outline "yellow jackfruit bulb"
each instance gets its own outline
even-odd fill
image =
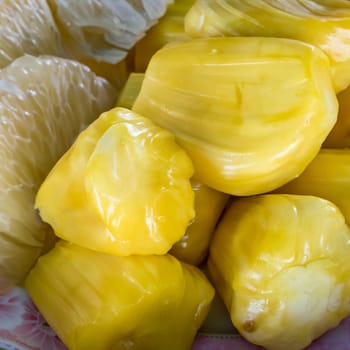
[[[200,270],[193,266],[182,263],[170,255],[120,257],[93,251],[62,241],[60,241],[49,253],[41,257],[28,276],[25,286],[36,305],[49,324],[70,350],[125,350],[129,349],[140,350],[189,350],[196,334],[207,314],[214,295],[214,289]]]
[[[328,148],[341,148],[350,147],[350,86],[344,90],[337,95],[338,102],[339,106],[339,110],[336,124],[331,131],[323,144],[323,147]]]
[[[332,202],[341,210],[348,224],[350,224],[350,149],[322,149],[300,176],[275,191],[277,193],[309,195],[319,196]]]
[[[326,331],[334,327],[350,313],[350,230],[338,208],[329,201],[313,196],[269,194],[235,200],[225,213],[214,235],[209,256],[208,266],[214,285],[224,301],[235,327],[248,340],[269,350],[301,350]]]
[[[195,217],[190,221],[185,234],[181,237],[180,241],[176,242],[170,251],[171,254],[183,261],[195,265],[199,265],[207,255],[208,250],[212,234],[216,223],[225,205],[229,198],[227,194],[220,192],[206,186],[194,179],[191,179],[192,190],[194,191],[194,201]],[[140,91],[144,77],[144,73],[131,73],[117,101],[117,106],[131,109]]]
[[[58,237],[90,249],[119,255],[142,254],[165,254],[185,232],[187,225],[194,215],[194,194],[191,187],[190,179],[193,173],[192,163],[185,151],[176,143],[172,134],[154,124],[149,120],[125,108],[115,108],[103,114],[78,136],[77,140],[58,162],[40,187],[36,197],[35,205],[39,210],[43,220],[51,225]]]
[[[138,72],[143,72],[145,71],[150,60],[154,53],[165,45],[172,42],[189,40],[190,36],[185,33],[184,26],[184,16],[193,4],[195,0],[175,0],[173,4],[169,5],[166,14],[160,19],[158,23],[149,30],[146,34],[135,46],[135,54],[134,58],[135,62],[135,70]]]
[[[182,261],[195,265],[200,265],[207,256],[211,239],[216,225],[222,213],[229,198],[227,194],[215,190],[206,186],[194,179],[191,180],[193,190],[195,195],[195,216],[188,226],[185,234],[181,237],[180,241],[175,244],[170,251],[171,254]]]
[[[134,72],[129,75],[129,76],[125,84],[122,89],[117,101],[117,106],[129,109],[131,109],[134,103],[136,98],[140,91],[144,77],[144,73],[138,73]]]
[[[338,105],[330,76],[329,61],[322,51],[315,47],[295,40],[275,38],[239,37],[192,40],[185,43],[172,44],[158,51],[150,60],[140,92],[132,109],[174,133],[179,144],[188,152],[195,166],[195,177],[201,182],[214,189],[234,195],[251,195],[273,190],[299,175],[316,155],[322,143],[336,122]]]
[[[307,1],[287,0],[282,1],[270,0],[253,1],[247,0],[197,0],[185,17],[185,32],[194,37],[241,36],[256,36],[283,37],[303,41],[316,46],[323,50],[330,58],[332,74],[335,89],[339,92],[347,87],[350,83],[350,43],[349,39],[350,33],[350,2],[342,0],[338,1],[312,0]]]

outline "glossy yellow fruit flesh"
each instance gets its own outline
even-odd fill
[[[338,94],[337,97],[339,106],[339,110],[336,124],[331,131],[323,144],[323,147],[328,148],[343,148],[350,147],[350,86]]]
[[[350,30],[350,1],[335,1],[313,0],[308,1],[286,0],[282,1],[272,0],[253,1],[247,0],[197,0],[187,15],[185,21],[186,32],[192,36],[199,37],[222,36],[259,36],[282,37],[301,40],[319,47],[327,54],[331,61],[332,73],[335,89],[340,92],[350,84],[350,44],[349,40]]]
[[[350,229],[345,223],[343,215],[334,204],[318,197],[307,196],[271,194],[239,199],[234,202],[226,212],[215,233],[210,252],[208,267],[215,286],[229,310],[234,325],[249,341],[270,350],[301,350],[327,330],[335,326],[350,313]]]
[[[200,265],[207,256],[211,240],[215,227],[224,208],[229,198],[227,194],[215,190],[206,186],[194,179],[191,180],[192,186],[195,197],[195,216],[187,228],[185,235],[181,237],[180,241],[175,244],[170,251],[170,254],[187,263],[195,265]]]
[[[190,181],[193,171],[193,167],[188,155],[175,143],[173,135],[155,125],[149,120],[126,109],[116,108],[103,114],[83,132],[79,136],[74,144],[55,166],[38,191],[35,204],[43,220],[49,223],[59,237],[91,249],[120,255],[141,254],[165,254],[185,232],[187,225],[194,215],[194,196]]]
[[[169,6],[166,13],[159,21],[159,22],[148,31],[143,39],[138,42],[135,46],[135,54],[134,58],[135,64],[135,70],[138,72],[144,72],[151,58],[155,52],[167,44],[173,42],[189,40],[190,36],[185,33],[184,26],[184,19],[185,15],[194,2],[194,0],[175,0],[173,4]]]
[[[170,251],[171,254],[183,261],[195,265],[201,264],[206,257],[214,228],[225,205],[228,199],[228,195],[224,193],[215,190],[206,186],[194,179],[191,179],[191,183],[194,194],[195,217],[190,221],[185,234],[181,237],[180,241],[175,244]],[[132,108],[134,102],[138,95],[141,88],[144,77],[144,73],[131,73],[118,99],[117,106],[128,108]]]
[[[322,149],[319,153],[300,176],[275,191],[279,193],[311,195],[318,196],[333,202],[342,212],[348,224],[350,224],[350,149]]]
[[[16,284],[21,282],[44,247],[45,236],[48,231],[47,225],[42,223],[34,210],[34,199],[39,186],[56,162],[68,148],[81,130],[98,117],[101,112],[113,106],[116,96],[116,90],[105,80],[98,77],[86,67],[76,62],[58,58],[25,56],[16,60],[0,71],[0,157],[1,161],[0,182],[0,294],[5,293]],[[54,196],[49,199],[54,202]]]
[[[140,91],[144,78],[144,74],[142,73],[138,73],[132,72],[129,76],[118,98],[116,106],[131,109],[134,103],[136,98]]]
[[[202,272],[194,267],[180,262],[170,255],[158,256],[143,256],[121,257],[95,252],[61,241],[46,255],[40,258],[26,280],[26,288],[46,320],[70,350],[165,350],[189,350],[197,331],[207,315],[210,304],[214,296],[214,290]]]
[[[235,195],[248,195],[261,193],[277,188],[300,174],[314,157],[336,121],[338,106],[330,77],[328,59],[318,48],[298,41],[274,38],[212,38],[171,45],[158,51],[153,57],[147,69],[142,87],[133,107],[134,111],[152,119],[156,123],[174,133],[182,147],[188,152],[195,166],[195,175],[198,180],[212,188]]]

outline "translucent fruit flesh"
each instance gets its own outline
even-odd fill
[[[0,286],[0,293],[4,293],[22,280],[42,250],[48,227],[39,218],[34,209],[34,198],[41,183],[58,159],[68,148],[78,134],[103,111],[113,105],[116,97],[116,91],[107,81],[98,77],[85,66],[75,62],[59,58],[25,56],[16,60],[0,72],[0,156],[2,163],[0,174],[0,272],[2,279]]]

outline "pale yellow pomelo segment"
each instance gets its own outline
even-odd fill
[[[85,57],[100,62],[115,64],[119,62],[126,57],[127,53],[144,34],[147,30],[157,22],[157,20],[165,14],[167,6],[173,0],[138,0],[130,1],[122,0],[118,1],[106,0],[92,0],[88,1],[64,0],[48,0],[48,4],[50,5],[53,15],[64,38],[65,43],[74,56]]]
[[[128,349],[143,350],[190,350],[195,335],[207,314],[215,291],[202,272],[194,267],[180,262],[170,255],[156,256],[140,256],[120,257],[92,251],[61,241],[46,255],[41,257],[26,280],[26,288],[46,320],[68,347],[73,350],[124,350]]]
[[[46,0],[0,0],[0,68],[4,67],[17,58],[25,54],[38,55],[43,54],[59,56],[65,55],[59,31],[53,18],[49,7]]]
[[[0,0],[0,68],[4,67],[11,63],[13,60],[26,54],[37,56],[42,55],[49,55],[66,58],[74,59],[90,67],[97,75],[105,77],[109,81],[119,89],[125,81],[129,73],[130,69],[125,60],[117,63],[100,62],[84,56],[79,48],[73,51],[69,46],[65,33],[56,23],[51,10],[46,0]]]
[[[78,134],[103,111],[109,108],[115,103],[116,93],[113,87],[103,79],[98,77],[86,67],[76,62],[58,58],[25,56],[16,60],[0,72],[0,158],[2,163],[0,174],[0,274],[1,278],[0,293],[4,292],[23,279],[42,249],[47,228],[34,211],[34,198],[41,183],[60,156],[67,150]],[[54,195],[51,200],[56,200]]]
[[[339,92],[346,88],[350,83],[350,1],[337,1],[311,0],[307,1],[287,0],[282,1],[272,0],[251,1],[247,0],[197,0],[194,5],[188,12],[185,19],[185,31],[193,37],[242,36],[282,37],[299,40],[316,46],[323,50],[330,59],[332,75],[335,89]]]
[[[272,194],[246,198],[235,201],[225,213],[215,233],[211,246],[208,267],[216,289],[223,299],[230,313],[233,323],[242,335],[251,342],[272,350],[301,350],[326,331],[334,327],[350,313],[350,231],[340,210],[332,203],[318,197],[309,196]]]
[[[195,166],[195,175],[198,180],[212,188],[235,195],[249,195],[270,191],[289,181],[301,173],[318,152],[322,143],[336,122],[338,107],[336,96],[332,86],[328,59],[320,49],[298,41],[276,38],[233,37],[201,39],[170,45],[160,50],[153,56],[147,69],[141,90],[133,106],[134,111],[150,118],[160,126],[173,132],[190,156]]]
[[[36,206],[40,211],[41,217],[52,226],[58,236],[81,246],[95,250],[119,255],[142,254],[165,254],[185,232],[187,225],[194,215],[194,196],[190,181],[193,171],[191,160],[175,141],[173,135],[155,125],[151,121],[124,108],[116,108],[103,114],[80,135],[70,150],[61,158],[40,188],[36,200]],[[50,200],[54,195],[55,201]]]

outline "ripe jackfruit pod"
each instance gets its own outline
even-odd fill
[[[339,110],[338,114],[337,121],[333,128],[327,137],[322,146],[322,147],[327,148],[346,148],[350,147],[350,86],[344,90],[337,95],[338,102],[339,106]]]
[[[294,180],[279,188],[273,192],[280,193],[290,194],[311,195],[321,197],[330,201],[336,205],[342,212],[348,224],[350,224],[350,149],[321,149],[319,153],[308,166],[302,174]]]
[[[330,77],[329,60],[323,52],[315,47],[295,40],[275,38],[241,38],[235,37],[202,39],[170,45],[158,51],[151,59],[140,91],[132,109],[174,133],[179,144],[188,152],[195,166],[195,177],[204,184],[217,190],[235,195],[249,195],[262,193],[275,189],[299,175],[316,155],[322,143],[336,122],[338,105]]]
[[[49,324],[68,347],[73,350],[125,350],[129,349],[142,350],[189,350],[196,334],[207,314],[214,295],[214,289],[201,271],[193,266],[181,263],[171,255],[119,257],[92,251],[60,240],[52,251],[40,258],[37,264],[30,273],[26,281],[26,289]]]
[[[315,45],[324,51],[330,59],[334,86],[337,92],[346,88],[350,83],[350,44],[349,40],[350,30],[350,1],[338,0],[310,0],[306,1],[286,0],[282,1],[270,0],[253,1],[249,0],[197,0],[185,17],[185,29],[188,34],[195,37],[230,36],[261,36],[290,38],[306,42]],[[286,78],[290,76],[286,73]]]
[[[95,250],[119,255],[142,254],[165,254],[184,233],[189,222],[194,216],[194,194],[191,187],[190,179],[193,173],[193,166],[187,154],[174,140],[174,135],[155,125],[151,121],[124,108],[116,108],[103,114],[77,137],[76,141],[57,163],[39,189],[35,204],[43,220],[52,226],[57,236],[81,246]]]
[[[350,313],[350,230],[338,208],[330,202],[319,197],[292,195],[269,194],[235,200],[225,214],[215,233],[211,246],[208,267],[214,284],[230,313],[233,323],[240,333],[251,342],[270,350],[301,350],[326,331],[335,326]]]
[[[160,19],[158,23],[151,28],[141,40],[136,43],[135,48],[134,60],[135,62],[135,70],[138,72],[143,72],[145,71],[150,60],[154,53],[165,45],[172,42],[189,40],[190,36],[185,33],[184,22],[185,15],[194,2],[194,0],[175,0],[173,4],[169,5],[166,14]]]
[[[228,195],[210,188],[194,179],[192,179],[191,182],[195,197],[195,216],[188,226],[186,232],[179,241],[175,243],[169,253],[183,261],[195,265],[200,265],[207,256],[210,244],[215,227],[229,199]]]

